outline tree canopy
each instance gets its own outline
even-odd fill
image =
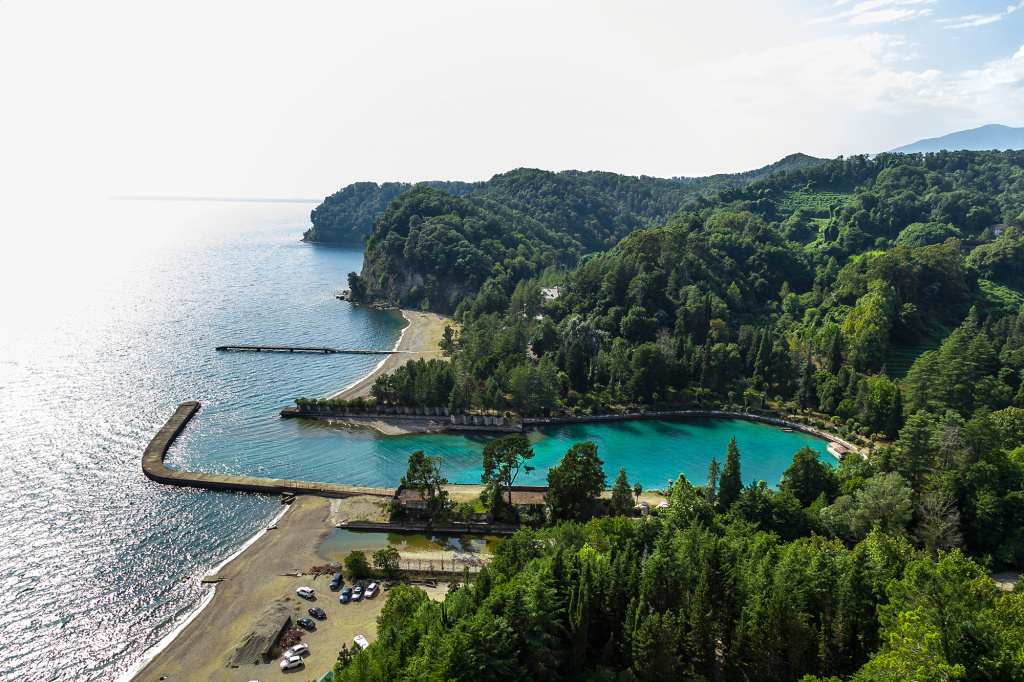
[[[560,460],[558,464],[549,470],[547,480],[549,488],[546,500],[555,518],[564,519],[585,519],[593,512],[594,500],[605,488],[605,477],[602,467],[603,463],[598,456],[596,445],[591,442],[575,443]]]
[[[514,433],[490,442],[483,448],[483,472],[481,476],[481,482],[485,484],[493,483],[504,486],[507,492],[509,506],[512,507],[512,486],[520,471],[529,472],[535,468],[526,464],[534,457],[534,452],[525,436],[521,434]]]

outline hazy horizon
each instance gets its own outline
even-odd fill
[[[8,100],[0,119],[7,132],[0,167],[6,197],[31,203],[89,196],[282,197],[321,198],[355,181],[483,180],[518,167],[593,170],[662,177],[711,175],[756,169],[798,152],[825,158],[880,151],[986,124],[1024,125],[1024,15],[1021,4],[943,0],[840,0],[832,4],[787,0],[769,5],[745,0],[714,6],[685,2],[527,2],[508,7],[459,2],[431,4],[402,1],[369,6],[303,1],[286,7],[266,2],[145,4],[112,0],[85,5],[59,0],[42,3],[0,2],[0,84]]]

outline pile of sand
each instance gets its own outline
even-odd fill
[[[291,625],[291,613],[289,607],[282,601],[278,601],[261,613],[253,623],[250,629],[238,642],[235,653],[231,660],[231,664],[237,666],[253,663],[260,660],[266,662],[272,660],[277,652],[274,650],[281,635]]]

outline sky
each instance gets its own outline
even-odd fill
[[[883,151],[921,139],[991,123],[1024,126],[1024,3],[942,0],[789,0],[649,1],[555,0],[506,2],[292,1],[0,0],[0,202],[132,195],[321,198],[354,181],[481,180],[514,168],[601,170],[666,177],[750,170],[797,152],[826,157]]]

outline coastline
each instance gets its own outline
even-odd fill
[[[268,605],[284,597],[294,597],[294,587],[314,581],[301,573],[322,562],[317,553],[322,540],[333,531],[331,501],[326,498],[301,496],[238,550],[214,568],[203,580],[220,580],[191,614],[118,680],[159,680],[164,674],[170,679],[251,680],[255,672],[251,669],[230,667],[230,658],[235,646]],[[316,666],[330,669],[337,655],[336,649],[333,654],[323,651],[323,661],[316,660]],[[271,670],[270,665],[260,669]]]
[[[407,323],[393,349],[395,353],[387,356],[366,376],[332,395],[330,399],[349,400],[370,395],[370,390],[378,377],[393,371],[410,360],[446,359],[438,345],[442,338],[444,327],[452,323],[451,319],[436,314],[413,310],[401,309],[400,312]]]
[[[202,597],[194,610],[118,678],[118,682],[155,679],[185,670],[191,678],[204,668],[205,679],[251,679],[251,674],[225,667],[222,659],[232,643],[224,641],[227,636],[241,636],[237,631],[240,624],[249,625],[259,613],[238,614],[226,607],[227,602],[237,596],[237,586],[232,589],[222,582],[212,584],[208,593]],[[332,532],[338,514],[326,498],[301,498],[275,515],[269,523],[233,553],[211,569],[205,579],[215,579],[223,576],[246,576],[236,583],[249,583],[256,576],[268,579],[266,565],[288,561],[303,562],[290,571],[297,574],[322,561],[317,553],[323,539]],[[409,360],[444,358],[438,345],[450,320],[434,313],[410,310],[400,310],[406,322],[393,349],[396,353],[385,357],[369,374],[335,394],[331,398],[348,400],[369,395],[371,388],[378,377],[394,370]],[[267,529],[282,523],[291,527],[294,515],[289,513],[309,506],[322,507],[323,520],[311,525],[306,514],[297,520],[299,528],[279,533]],[[270,531],[277,537],[290,536],[291,542],[280,543],[266,537]],[[283,551],[274,547],[281,544],[300,545]],[[216,633],[214,637],[202,638],[203,631]],[[207,652],[201,659],[195,649]],[[287,577],[278,573],[278,580]],[[201,646],[192,646],[201,639]],[[333,659],[324,666],[333,665]]]
[[[144,655],[117,678],[117,682],[130,682],[142,671],[160,654],[171,646],[176,638],[200,615],[213,600],[216,594],[217,583],[211,583],[208,592],[202,598],[196,608],[190,613],[170,632],[162,638],[152,647],[144,652]],[[269,523],[243,544],[234,552],[211,569],[203,579],[219,572],[267,533],[270,527],[276,526],[291,507],[283,506],[272,518]]]

